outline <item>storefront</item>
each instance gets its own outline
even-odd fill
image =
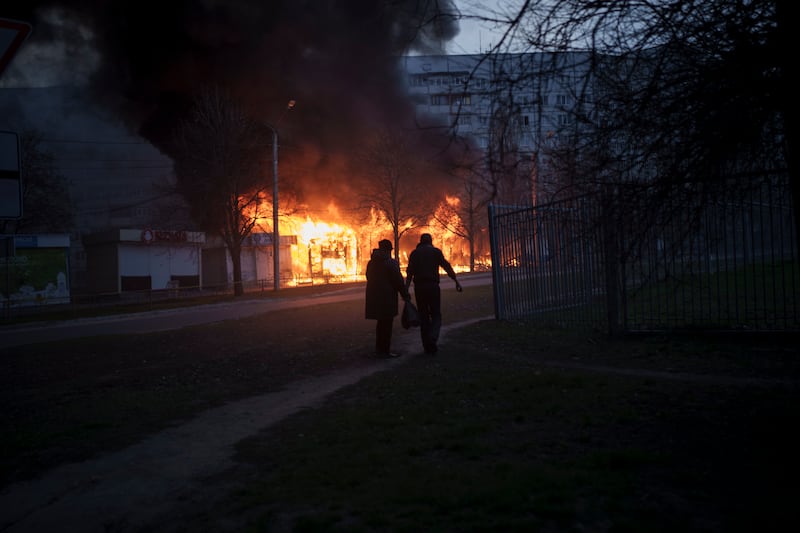
[[[272,233],[253,233],[244,238],[242,243],[241,254],[242,282],[249,287],[270,285],[274,279],[274,253]],[[203,286],[209,288],[224,287],[233,283],[233,269],[231,257],[227,248],[219,237],[213,237],[207,242],[203,252]],[[281,280],[293,280],[292,247],[297,244],[297,237],[293,235],[280,235],[279,244]]]
[[[91,293],[102,294],[182,288],[199,288],[201,283],[202,265],[201,254],[206,235],[201,232],[143,229],[122,229],[85,236],[83,240],[87,259],[88,289]]]

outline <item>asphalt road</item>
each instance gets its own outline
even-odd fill
[[[237,319],[278,310],[345,301],[364,298],[364,283],[336,291],[310,296],[293,297],[290,289],[283,292],[286,296],[264,299],[244,299],[239,301],[120,315],[18,325],[0,327],[0,348],[5,348],[30,344],[93,336],[123,334],[137,334],[176,329],[190,326]],[[459,276],[459,282],[465,287],[488,284],[492,283],[491,272]],[[442,288],[452,288],[452,280],[443,276]]]

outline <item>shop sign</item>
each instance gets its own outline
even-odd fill
[[[183,243],[188,241],[187,232],[182,230],[158,230],[144,229],[141,234],[141,241],[149,244],[153,242],[179,242]]]

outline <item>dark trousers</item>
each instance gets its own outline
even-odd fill
[[[442,322],[441,307],[441,296],[439,284],[431,286],[419,286],[415,285],[414,291],[416,301],[420,316],[420,330],[423,347],[426,352],[436,352]]]
[[[375,347],[376,354],[386,355],[390,353],[390,349],[393,323],[393,317],[377,319],[376,328],[376,349]]]

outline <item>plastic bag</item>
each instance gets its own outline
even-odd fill
[[[420,324],[420,319],[418,311],[415,305],[411,301],[406,301],[401,315],[401,323],[404,329],[408,329],[412,327],[418,327]]]

